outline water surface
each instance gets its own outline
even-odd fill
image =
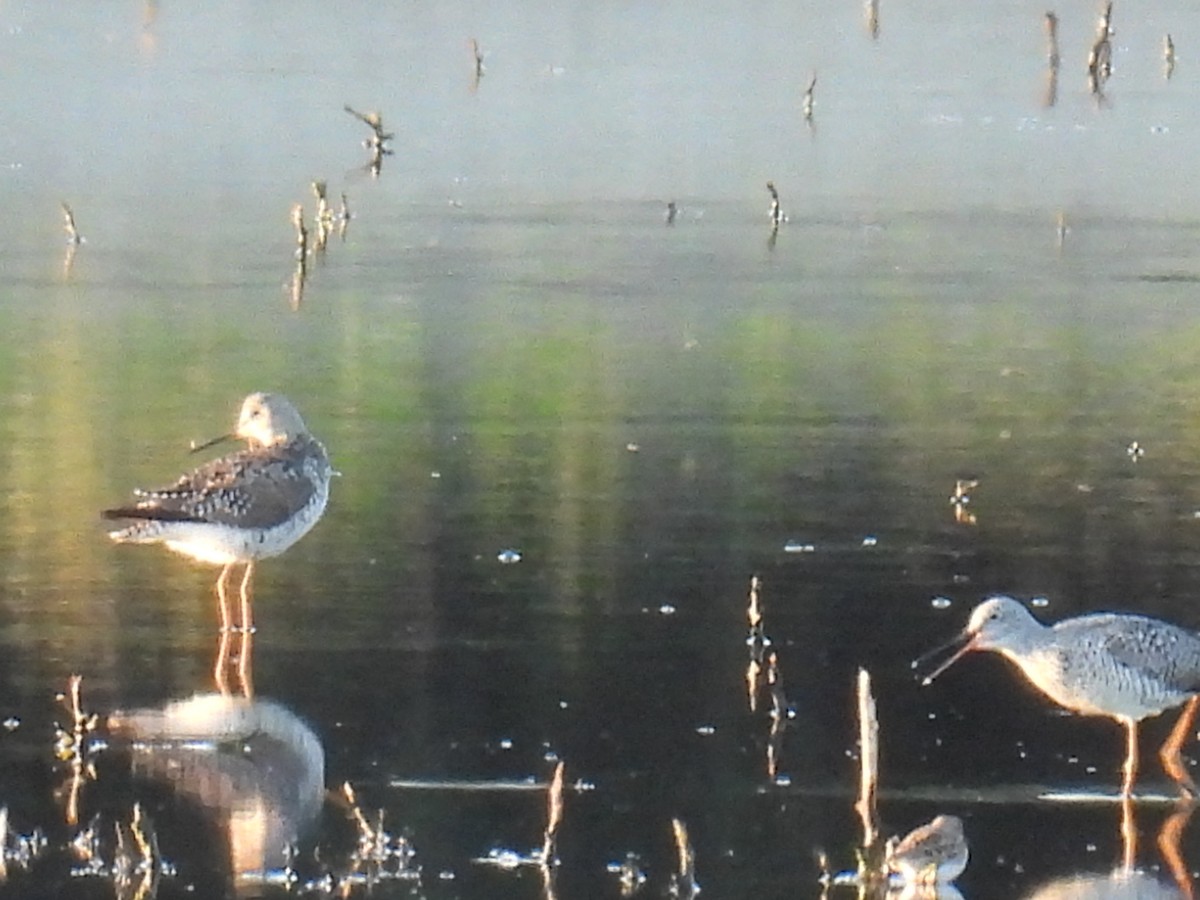
[[[1183,49],[1200,13],[1165,1],[1115,20],[1114,75],[1097,99],[1081,74],[1097,10],[1060,8],[1062,60],[1054,106],[1047,106],[1041,6],[884,5],[874,41],[857,5],[777,4],[739,15],[714,4],[526,7],[237,4],[6,8],[0,11],[0,175],[11,225],[0,251],[0,424],[8,454],[0,473],[0,713],[21,723],[0,737],[0,795],[18,832],[41,826],[60,849],[77,831],[64,823],[50,723],[68,721],[53,697],[78,672],[88,710],[154,707],[213,689],[216,573],[158,550],[110,545],[96,511],[193,466],[187,443],[226,430],[246,392],[279,389],[296,402],[342,472],[321,525],[256,576],[255,693],[291,711],[322,742],[326,785],[350,784],[415,850],[421,880],[380,883],[377,896],[541,896],[541,875],[473,863],[494,848],[538,848],[546,812],[540,785],[562,759],[568,785],[555,885],[558,897],[620,895],[607,864],[637,853],[650,895],[662,896],[676,865],[671,818],[687,822],[700,884],[711,895],[818,896],[816,848],[850,868],[857,836],[852,681],[859,666],[873,672],[883,732],[882,816],[890,834],[948,811],[964,817],[973,858],[959,885],[967,898],[1024,896],[1052,879],[1110,871],[1121,859],[1118,806],[1036,800],[1042,789],[1113,791],[1123,745],[1115,723],[1062,717],[996,659],[971,660],[920,690],[908,661],[961,626],[974,602],[993,591],[1040,599],[1046,620],[1097,609],[1134,610],[1200,628],[1196,268],[1200,194],[1191,172],[1198,82]],[[789,716],[769,775],[769,697],[748,709],[745,605],[750,576],[758,574]],[[320,177],[356,216],[309,265],[300,304],[287,291],[295,266],[288,211]],[[395,151],[372,178],[348,104],[382,111]],[[220,884],[219,865],[174,847],[179,873],[158,885],[163,896]],[[101,782],[84,789],[85,814],[127,815],[137,787]],[[61,889],[65,859],[49,857],[7,883],[13,896]],[[1170,809],[1139,803],[1139,864],[1160,871],[1153,839]],[[1143,783],[1151,794],[1166,789],[1150,749],[1170,723],[1145,728]],[[69,255],[59,224],[58,202],[70,202],[87,241]],[[789,222],[770,235],[766,180],[778,185]],[[1177,72],[1163,79],[1160,43],[1170,30],[1182,50]],[[962,521],[948,500],[958,479],[978,480]],[[803,122],[800,95],[817,70],[815,121]],[[330,805],[324,840],[354,843]],[[468,38],[482,43],[486,73],[474,84]],[[156,794],[149,813],[170,821],[173,802]]]

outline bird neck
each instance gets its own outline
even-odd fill
[[[995,648],[1003,655],[1017,662],[1032,655],[1036,650],[1044,644],[1045,633],[1050,629],[1033,620],[1020,627],[1012,629],[1004,638],[1003,644]]]

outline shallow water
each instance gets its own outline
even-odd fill
[[[961,626],[975,601],[995,591],[1048,601],[1034,611],[1047,620],[1101,608],[1138,611],[1200,628],[1196,267],[1200,190],[1190,172],[1199,84],[1184,49],[1200,13],[1162,2],[1115,20],[1114,75],[1098,100],[1081,74],[1096,10],[1060,9],[1063,62],[1054,106],[1046,106],[1041,8],[885,4],[872,41],[858,5],[776,4],[738,18],[711,4],[527,7],[236,4],[0,8],[0,173],[11,224],[0,250],[0,424],[8,450],[0,474],[0,715],[20,723],[0,736],[0,797],[17,832],[46,829],[51,849],[2,888],[14,896],[95,891],[95,880],[65,878],[69,854],[51,724],[69,720],[53,698],[79,672],[88,711],[134,710],[212,690],[217,641],[212,572],[156,549],[111,546],[96,512],[194,465],[187,443],[227,430],[244,393],[272,388],[293,398],[343,474],[314,533],[256,574],[253,689],[306,722],[323,747],[325,785],[354,784],[361,805],[411,842],[421,879],[380,882],[376,896],[541,896],[541,874],[474,863],[498,847],[527,855],[543,838],[545,784],[560,759],[568,782],[554,889],[559,898],[621,894],[607,864],[637,853],[650,896],[662,896],[677,865],[670,821],[687,823],[700,885],[710,895],[818,896],[816,850],[849,869],[857,836],[853,675],[871,670],[882,725],[881,815],[890,834],[947,811],[964,817],[973,860],[958,883],[966,898],[1011,897],[1081,873],[1106,874],[1121,861],[1119,805],[1037,799],[1043,791],[1114,791],[1123,747],[1116,724],[1061,716],[995,659],[970,659],[921,690],[908,662]],[[128,780],[115,753],[100,753],[101,779],[83,789],[82,823],[101,811],[107,836],[141,799],[179,872],[157,886],[163,896],[219,890],[229,865],[167,791]],[[768,775],[769,695],[748,709],[746,596],[757,574],[788,716]],[[288,210],[318,177],[356,216],[311,263],[297,304]],[[395,148],[374,178],[346,105],[382,111]],[[1171,808],[1138,803],[1139,864],[1161,871],[1154,839]],[[343,852],[354,830],[330,803],[316,839]],[[1144,728],[1144,790],[1167,790],[1150,748],[1170,723]],[[58,202],[70,202],[87,242],[70,252],[60,233]],[[778,184],[789,222],[769,234],[766,180]],[[1182,61],[1169,82],[1160,71],[1162,33],[1174,33]],[[958,521],[949,498],[958,479],[978,480]],[[803,123],[800,95],[817,69],[815,122]],[[485,76],[473,85],[469,37],[485,50]]]

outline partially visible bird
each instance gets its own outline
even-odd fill
[[[889,841],[886,851],[885,862],[889,872],[897,873],[904,885],[924,886],[946,884],[957,878],[967,866],[969,849],[965,838],[961,819],[952,815],[939,815],[930,822],[913,830],[902,839]]]
[[[957,636],[914,662],[914,667],[950,648],[957,649],[922,681],[927,685],[969,651],[995,651],[1014,662],[1033,685],[1061,706],[1084,715],[1109,716],[1123,725],[1127,733],[1127,749],[1121,795],[1130,796],[1138,767],[1137,725],[1140,721],[1186,703],[1185,711],[1159,752],[1164,768],[1186,797],[1197,797],[1197,787],[1180,760],[1180,750],[1191,729],[1200,697],[1200,635],[1160,620],[1132,614],[1100,613],[1065,619],[1049,627],[1039,623],[1024,606],[1010,597],[990,597],[974,609],[965,629]]]
[[[234,432],[192,448],[196,452],[228,438],[246,439],[249,448],[212,461],[180,477],[174,484],[157,490],[135,490],[136,504],[102,511],[103,518],[133,521],[108,535],[119,543],[160,543],[197,561],[224,566],[217,583],[223,632],[232,629],[226,593],[230,572],[239,562],[246,565],[240,592],[242,630],[252,630],[249,584],[256,560],[280,555],[306,534],[322,516],[327,503],[332,470],[324,446],[311,435],[296,408],[282,394],[254,393],[245,398]]]

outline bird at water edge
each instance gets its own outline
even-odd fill
[[[1192,727],[1200,697],[1200,635],[1160,620],[1133,614],[1098,613],[1065,619],[1051,626],[1042,625],[1019,601],[998,595],[975,607],[963,632],[913,662],[914,668],[953,647],[954,652],[922,680],[927,685],[970,651],[995,651],[1019,666],[1026,679],[1056,703],[1078,714],[1112,717],[1126,729],[1127,746],[1121,795],[1131,796],[1138,768],[1137,723],[1185,703],[1185,710],[1159,753],[1164,769],[1188,799],[1197,798],[1197,787],[1180,760],[1180,750]]]
[[[117,543],[163,543],[170,549],[198,561],[223,567],[217,582],[222,632],[232,628],[227,596],[229,576],[236,565],[245,564],[240,593],[242,630],[252,630],[249,588],[255,561],[284,553],[316,524],[326,508],[332,471],[324,446],[312,436],[296,408],[282,394],[252,393],[244,399],[234,432],[192,448],[194,453],[232,437],[247,440],[248,448],[208,462],[163,489],[135,490],[135,504],[102,511],[105,519],[127,520],[131,523],[108,534]]]
[[[965,838],[962,820],[952,815],[939,815],[930,822],[915,829],[902,839],[892,838],[886,843],[885,864],[889,872],[895,872],[904,886],[944,885],[954,881],[965,870],[969,857],[969,847]]]

